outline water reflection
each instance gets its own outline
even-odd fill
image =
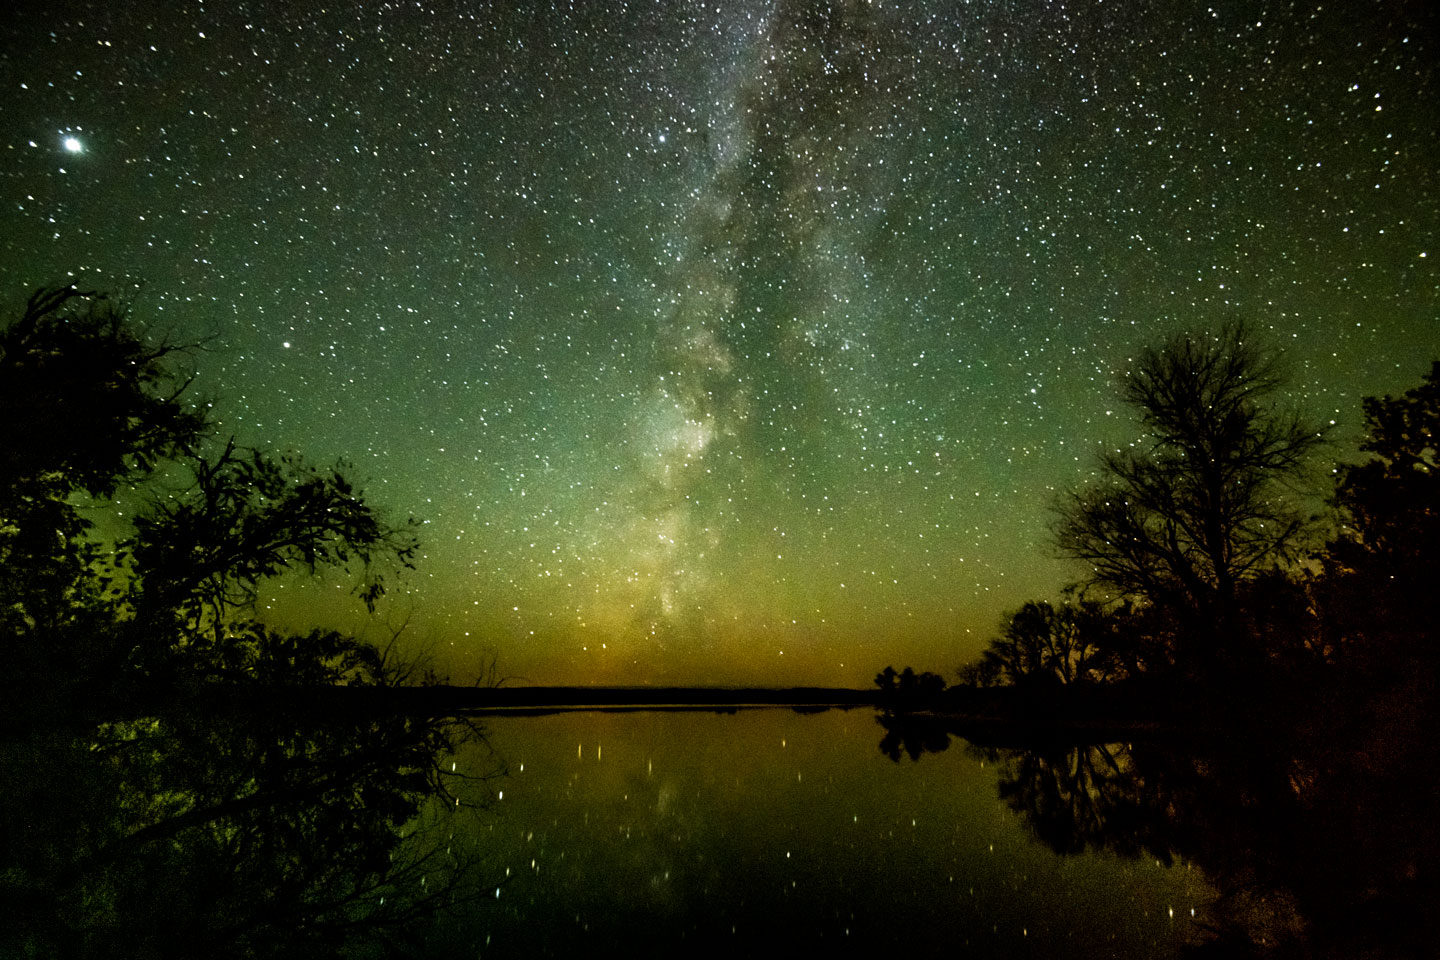
[[[568,714],[491,720],[491,739],[510,765],[503,796],[464,840],[486,849],[508,879],[499,894],[438,948],[482,944],[485,957],[667,955],[820,950],[850,955],[887,950],[918,956],[1021,957],[1070,956],[1169,957],[1195,937],[1189,911],[1209,895],[1201,879],[1184,867],[1121,859],[1104,850],[1063,858],[1031,839],[1021,818],[997,798],[995,766],[958,748],[919,764],[894,765],[873,750],[873,714],[863,710],[802,714],[787,710],[744,710],[728,716],[705,713]]]
[[[881,749],[868,711],[590,714],[493,718],[483,739],[465,724],[280,701],[243,707],[215,703],[86,728],[39,727],[5,738],[3,883],[10,923],[0,950],[18,955],[159,956],[365,955],[392,951],[423,956],[669,955],[679,948],[705,952],[791,948],[979,956],[1427,956],[1434,942],[1435,888],[1425,880],[1440,846],[1426,806],[1436,774],[1381,754],[1321,749],[1318,740],[1216,737],[1189,742],[1017,743],[945,718],[881,716]]]
[[[998,796],[1025,819],[1034,836],[1061,855],[1100,850],[1167,863],[1182,860],[1199,866],[1217,894],[1196,916],[1209,935],[1195,949],[1199,955],[1314,957],[1416,957],[1433,955],[1440,907],[1432,866],[1440,850],[1432,800],[1440,793],[1435,764],[1414,762],[1433,750],[1358,750],[1316,735],[1289,737],[1278,731],[1227,731],[1192,740],[1098,744],[1041,742],[1026,746],[969,746],[969,753],[999,766]],[[960,722],[938,716],[886,716],[877,718],[885,731],[879,750],[894,761],[947,749],[951,737],[984,735]]]
[[[173,709],[151,716],[84,727],[34,726],[9,730],[4,741],[4,897],[9,915],[2,949],[7,956],[335,956],[358,944],[382,945],[477,895],[469,861],[447,839],[453,828],[441,811],[455,808],[457,787],[473,802],[484,799],[484,782],[497,773],[471,724],[342,709],[296,699],[263,702]],[[448,753],[467,740],[471,767],[449,769]]]

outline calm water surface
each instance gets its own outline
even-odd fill
[[[1201,938],[1198,925],[1213,892],[1189,865],[1094,851],[1061,857],[1035,838],[1024,817],[1010,809],[997,790],[1005,770],[959,740],[942,752],[893,761],[877,748],[884,732],[868,709],[805,714],[772,708],[737,713],[577,713],[487,720],[488,744],[469,744],[454,758],[458,769],[484,771],[503,758],[509,775],[468,787],[467,806],[443,821],[446,842],[477,857],[486,895],[448,923],[436,948],[468,944],[482,956],[582,955],[600,953],[734,952],[766,944],[813,945],[835,950],[899,948],[924,955],[962,951],[965,956],[1063,956],[1168,957]]]

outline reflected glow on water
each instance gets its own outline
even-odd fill
[[[838,948],[894,946],[925,954],[964,947],[970,956],[1085,955],[1165,958],[1198,938],[1192,916],[1211,894],[1196,870],[1097,853],[1061,858],[1033,839],[1027,826],[997,796],[997,770],[958,745],[919,763],[890,761],[876,747],[883,732],[868,710],[802,715],[785,709],[724,715],[697,713],[570,714],[490,720],[490,746],[509,762],[510,778],[494,787],[497,803],[456,825],[504,881],[496,896],[458,920],[450,936],[488,947],[488,956],[657,949],[684,944],[741,949],[773,941]],[[481,760],[456,757],[462,769]]]

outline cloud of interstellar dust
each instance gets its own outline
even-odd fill
[[[746,522],[764,514],[764,500],[824,469],[826,433],[840,429],[864,384],[867,327],[873,318],[865,249],[883,216],[894,176],[888,125],[898,119],[906,90],[897,30],[888,30],[864,4],[835,10],[776,10],[734,66],[717,101],[728,105],[711,126],[709,165],[681,224],[668,301],[657,322],[654,376],[628,442],[638,462],[623,504],[617,503],[609,533],[627,546],[617,581],[598,600],[613,607],[607,622],[658,644],[712,640],[723,621],[727,633],[745,617],[731,609],[757,601],[734,577],[754,536]]]

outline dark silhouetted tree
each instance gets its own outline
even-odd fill
[[[1063,602],[1058,608],[1045,601],[1027,603],[1006,619],[1001,635],[993,640],[977,662],[962,668],[962,678],[979,687],[1001,683],[1012,685],[1101,683],[1125,676],[1124,640],[1131,612],[1126,606],[1109,613],[1098,601]]]
[[[961,665],[957,671],[960,684],[964,686],[977,687],[987,687],[997,685],[1001,680],[1001,673],[998,661],[982,658]]]
[[[1121,397],[1135,410],[1146,433],[1135,445],[1101,454],[1101,482],[1069,496],[1060,505],[1056,537],[1061,552],[1090,566],[1086,583],[1116,597],[1170,609],[1184,626],[1184,650],[1176,653],[1191,668],[1200,660],[1252,655],[1232,634],[1241,584],[1297,559],[1307,545],[1309,517],[1302,505],[1308,458],[1322,441],[1321,431],[1276,404],[1282,386],[1277,354],[1260,349],[1245,326],[1233,323],[1214,335],[1179,335],[1143,352],[1121,386]]]
[[[448,838],[413,835],[421,811],[460,805],[450,788],[497,772],[458,774],[452,752],[480,729],[471,723],[396,711],[384,688],[408,676],[388,651],[331,630],[289,635],[256,621],[252,604],[265,581],[289,571],[349,570],[367,606],[383,594],[386,570],[409,566],[416,549],[411,526],[386,524],[339,468],[327,469],[211,441],[201,409],[182,397],[190,380],[178,372],[176,348],[153,344],[121,304],[68,289],[37,292],[18,319],[0,329],[0,687],[8,775],[0,779],[0,898],[8,909],[0,951],[62,956],[349,956],[470,895]],[[129,532],[97,531],[85,517],[86,500],[112,497],[124,484],[148,502]]]
[[[7,660],[6,688],[35,693],[67,684],[114,685],[188,670],[194,679],[226,677],[256,661],[245,651],[255,592],[261,582],[291,569],[351,568],[358,579],[357,592],[369,606],[384,592],[386,568],[409,565],[416,549],[412,528],[384,523],[339,469],[319,470],[294,457],[276,458],[228,445],[207,453],[208,426],[201,408],[183,398],[191,380],[177,368],[182,349],[153,342],[122,303],[67,288],[36,292],[18,319],[0,329],[0,638]],[[163,467],[168,489],[135,518],[133,534],[114,543],[99,537],[80,506],[84,498],[107,498],[123,484],[139,485]],[[317,656],[355,656],[360,645],[347,653],[313,643],[308,649]]]
[[[37,290],[18,318],[0,331],[0,490],[82,490],[97,496],[111,495],[121,481],[150,472],[159,462],[192,450],[208,429],[202,410],[182,399],[192,380],[178,370],[174,361],[189,348],[154,342],[132,319],[128,305],[104,295],[69,288]]]
[[[1035,629],[1035,621],[1043,618],[1042,604],[1030,603],[1008,619],[1000,636],[993,639],[981,657],[981,670],[988,676],[995,677],[1000,682],[1013,685],[1055,681],[1055,677],[1051,674],[1046,664],[1046,639],[1043,629]],[[1043,610],[1052,612],[1048,603],[1043,603]]]
[[[882,699],[891,705],[924,705],[932,702],[942,694],[946,687],[946,681],[939,675],[928,671],[916,674],[911,666],[898,673],[890,665],[875,678],[876,685],[880,688]]]
[[[1430,597],[1440,559],[1440,362],[1435,363],[1420,385],[1398,397],[1368,398],[1364,401],[1366,434],[1360,449],[1373,455],[1367,461],[1342,469],[1335,496],[1345,527],[1328,546],[1320,589],[1327,628],[1335,645],[1368,648],[1379,658],[1423,656],[1435,633]]]
[[[1366,435],[1360,449],[1374,455],[1366,462],[1346,468],[1337,487],[1337,500],[1354,535],[1347,540],[1369,556],[1381,559],[1394,568],[1421,568],[1427,558],[1435,557],[1440,539],[1440,361],[1436,361],[1419,386],[1398,397],[1365,398]]]
[[[210,666],[223,672],[225,651],[234,636],[234,618],[250,610],[260,584],[288,569],[355,568],[356,592],[370,609],[384,592],[386,569],[393,564],[410,567],[417,545],[410,528],[386,525],[355,490],[340,468],[320,470],[291,455],[274,459],[258,451],[240,451],[232,442],[211,459],[196,457],[186,463],[195,478],[188,492],[163,499],[135,520],[136,535],[125,543],[135,561],[129,600],[147,636],[165,632],[184,637],[184,655],[196,668],[203,654],[222,658]]]
[[[181,400],[190,380],[175,369],[176,346],[152,343],[131,320],[125,304],[69,287],[35,292],[18,318],[0,330],[0,634],[13,639],[53,632],[91,616],[107,583],[91,573],[103,559],[88,535],[92,522],[73,505],[75,496],[109,497],[123,481],[141,479],[167,458],[192,451],[208,429],[202,412]]]

